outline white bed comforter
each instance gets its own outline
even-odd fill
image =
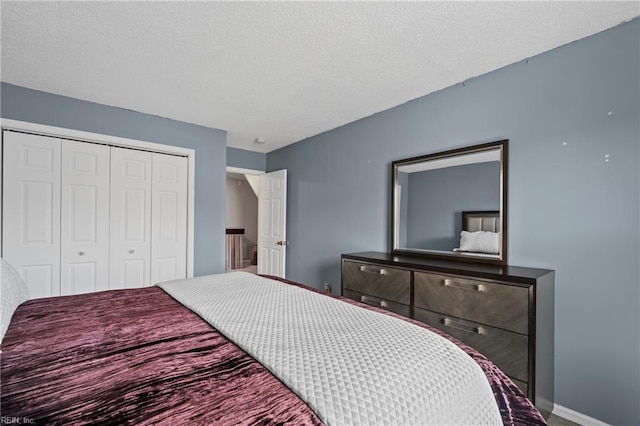
[[[489,384],[480,367],[465,353],[451,342],[427,330],[399,319],[365,309],[297,287],[244,272],[232,272],[158,284],[178,301],[199,315],[267,368],[307,403],[327,425],[453,425],[503,424]]]

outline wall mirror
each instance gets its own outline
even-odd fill
[[[507,183],[508,139],[484,144],[395,161],[392,164],[392,252],[398,254],[408,254],[467,261],[500,264],[507,264]]]

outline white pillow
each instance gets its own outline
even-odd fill
[[[458,251],[493,254],[499,254],[500,248],[500,233],[481,231],[473,232],[461,231],[460,248],[454,250]]]
[[[7,330],[12,317],[15,311],[19,305],[28,300],[29,296],[27,286],[18,274],[5,260],[0,258],[0,341],[2,341]]]

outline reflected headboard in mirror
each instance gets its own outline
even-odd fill
[[[410,254],[467,261],[501,264],[507,264],[507,161],[508,140],[501,140],[473,146],[394,161],[392,165],[392,252],[398,254]]]
[[[481,231],[498,233],[501,229],[500,224],[500,210],[495,211],[468,211],[462,212],[462,230],[470,232],[476,232]]]

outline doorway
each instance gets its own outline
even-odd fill
[[[261,171],[242,169],[227,167],[226,180],[226,270],[242,270],[257,273],[258,237],[258,188],[252,180],[257,179],[259,174],[265,174]]]

